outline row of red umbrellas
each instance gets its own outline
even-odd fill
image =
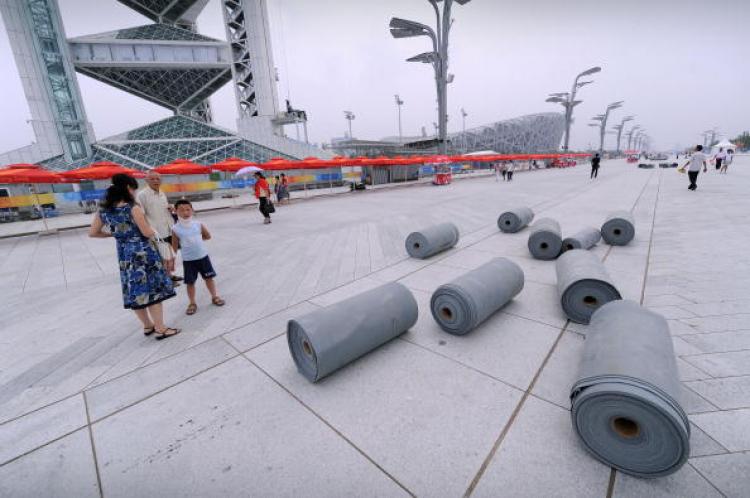
[[[271,171],[301,169],[318,169],[355,166],[372,166],[415,165],[466,162],[491,162],[515,160],[520,161],[542,160],[562,158],[588,157],[589,154],[566,153],[562,154],[492,154],[477,156],[466,155],[460,156],[429,156],[357,158],[336,157],[332,159],[322,159],[311,157],[300,160],[291,160],[280,158],[274,158],[264,163],[255,163],[237,158],[230,158],[211,166],[201,165],[186,159],[178,159],[170,163],[154,168],[153,171],[166,175],[180,175],[207,174],[213,171],[236,172],[245,167],[254,166]],[[92,164],[86,167],[60,173],[55,173],[32,164],[15,164],[0,170],[0,184],[61,183],[85,180],[99,180],[108,179],[120,172],[140,179],[145,176],[143,172],[125,167],[112,162],[103,161]]]

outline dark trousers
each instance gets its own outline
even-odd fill
[[[697,180],[699,173],[699,171],[688,171],[688,175],[690,182],[689,189],[692,190],[696,190],[697,188]]]
[[[508,174],[506,170],[503,170],[502,173],[503,179],[506,180],[507,178],[507,174]]]
[[[597,166],[593,166],[591,172],[591,176],[589,176],[593,179],[598,177],[598,171],[599,167]]]
[[[513,171],[508,171],[507,174],[507,181],[512,181],[513,173]]]
[[[268,206],[268,198],[266,197],[260,197],[259,202],[260,202],[259,207],[259,209],[261,213],[265,218],[269,218],[270,220],[270,215],[267,208]]]
[[[723,161],[721,158],[717,158],[716,161],[715,166],[716,170],[719,170],[721,167]]]

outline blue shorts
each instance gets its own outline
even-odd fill
[[[211,263],[209,256],[207,256],[199,260],[183,261],[184,280],[185,284],[190,285],[194,284],[196,281],[199,273],[204,280],[216,277],[216,273]]]

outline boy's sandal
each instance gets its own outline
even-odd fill
[[[155,333],[155,327],[151,326],[153,327],[148,328],[144,328],[143,331],[144,336],[149,336]]]
[[[158,340],[162,340],[171,337],[180,333],[182,329],[168,327],[164,332],[155,332],[158,334],[156,338]]]
[[[223,306],[225,305],[225,301],[221,298],[217,296],[217,297],[212,298],[212,304],[214,304],[216,306]]]
[[[196,304],[189,304],[189,305],[186,310],[186,314],[189,315],[194,315],[197,311],[198,308]]]

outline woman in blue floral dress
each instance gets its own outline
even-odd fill
[[[163,339],[178,334],[180,330],[164,325],[162,301],[175,296],[172,282],[167,274],[158,251],[154,242],[156,234],[146,221],[144,211],[134,202],[134,195],[138,187],[136,180],[128,175],[119,174],[112,177],[112,185],[108,188],[100,208],[92,223],[89,235],[96,238],[114,237],[116,241],[124,305],[125,309],[132,309],[143,324],[145,335],[157,334],[156,339]],[[109,233],[103,230],[106,225],[109,229]]]

